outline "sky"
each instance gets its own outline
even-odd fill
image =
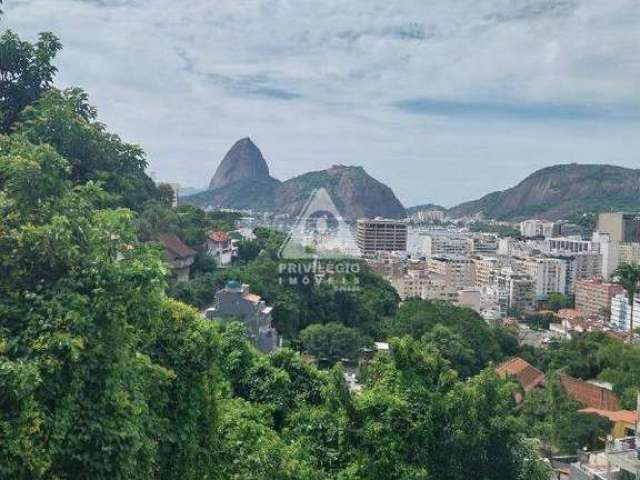
[[[32,41],[40,31],[53,31],[65,45],[57,60],[57,86],[82,86],[98,108],[101,121],[127,141],[143,146],[156,179],[196,187],[206,185],[227,150],[238,139],[249,135],[263,152],[273,176],[282,180],[337,164],[362,166],[374,177],[390,186],[406,206],[431,202],[449,206],[512,186],[540,167],[561,163],[605,163],[640,168],[640,3],[636,0],[89,0],[5,0],[3,25]]]

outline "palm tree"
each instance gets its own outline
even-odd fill
[[[634,324],[634,302],[640,281],[640,264],[634,263],[624,263],[619,265],[615,272],[615,276],[617,277],[617,283],[621,285],[626,291],[630,307],[630,322],[629,343],[633,343],[634,333],[633,334]]]

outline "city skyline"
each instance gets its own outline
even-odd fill
[[[390,186],[406,206],[428,202],[451,206],[516,184],[538,168],[559,163],[604,163],[636,168],[640,141],[638,33],[639,8],[628,0],[610,2],[554,0],[537,1],[435,2],[326,2],[313,8],[305,2],[252,1],[248,2],[181,2],[129,0],[55,1],[24,0],[5,3],[3,24],[31,41],[39,31],[54,31],[65,46],[56,62],[60,70],[56,84],[62,87],[74,85],[84,88],[100,111],[100,120],[128,141],[142,145],[158,178],[196,187],[204,186],[235,139],[249,135],[263,151],[273,176],[282,180],[336,164],[361,165],[374,177]]]

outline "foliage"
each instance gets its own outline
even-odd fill
[[[501,237],[520,237],[520,231],[512,226],[504,224],[496,223],[488,223],[480,221],[476,221],[469,225],[469,230],[473,232],[488,233],[493,233],[498,235]]]
[[[573,304],[572,300],[561,293],[555,292],[549,295],[547,303],[549,310],[556,312],[561,309],[568,308],[572,308]]]
[[[360,349],[366,343],[361,334],[356,330],[335,322],[331,322],[324,325],[318,324],[312,324],[300,332],[300,340],[304,349],[313,355],[323,364],[330,366],[344,359],[353,361],[358,358]]]
[[[490,360],[499,360],[515,351],[515,339],[508,331],[491,329],[477,313],[470,309],[454,306],[447,302],[439,301],[427,301],[419,299],[409,299],[401,305],[396,316],[392,320],[388,327],[389,336],[398,336],[409,335],[418,340],[439,326],[445,326],[452,333],[457,335],[457,339],[464,341],[464,346],[473,352],[473,357],[468,367],[473,374],[485,367]],[[503,351],[502,344],[506,347],[508,351]]]
[[[535,390],[526,394],[521,411],[522,417],[529,427],[532,434],[545,441],[552,451],[560,453],[573,454],[579,449],[586,447],[590,449],[602,448],[602,440],[609,433],[610,425],[608,420],[597,415],[578,412],[582,407],[579,403],[569,399],[555,376],[551,376],[544,388]]]
[[[41,33],[37,42],[33,44],[21,40],[13,31],[7,30],[0,37],[0,134],[8,133],[17,116],[23,109],[37,100],[43,92],[51,88],[53,78],[57,70],[51,63],[62,47],[58,38],[50,33]]]

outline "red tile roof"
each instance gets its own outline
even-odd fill
[[[175,235],[171,234],[162,234],[158,235],[158,239],[164,246],[167,251],[167,253],[176,258],[188,258],[193,256],[197,253],[186,245],[180,238]]]
[[[615,423],[620,422],[630,425],[635,425],[638,419],[636,412],[627,410],[618,410],[616,411],[606,410],[588,407],[578,411],[581,413],[591,413],[596,414],[609,419],[610,421]]]
[[[560,374],[559,379],[567,394],[571,398],[587,407],[598,409],[614,411],[618,411],[620,401],[617,395],[605,388],[569,376],[565,374]]]
[[[522,387],[525,392],[528,392],[543,383],[545,379],[544,373],[519,357],[516,357],[501,364],[496,367],[496,373],[503,378],[508,376],[514,378]]]
[[[229,236],[226,232],[222,231],[212,231],[208,233],[208,238],[213,241],[218,242],[224,242],[228,241],[230,237]]]

